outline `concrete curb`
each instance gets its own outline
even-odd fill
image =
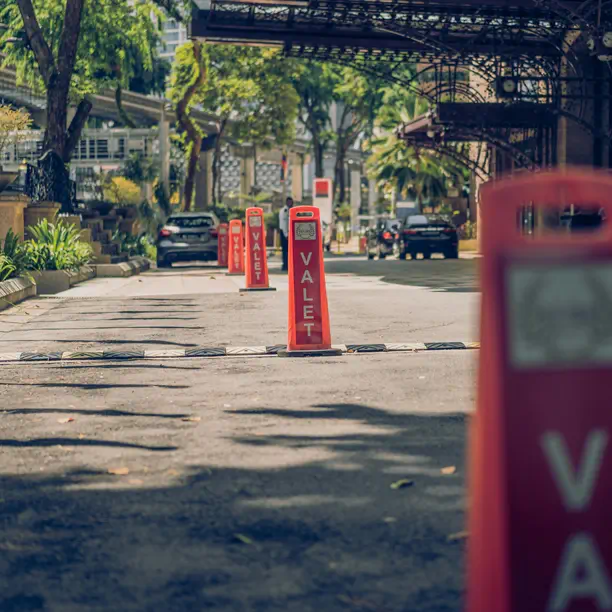
[[[189,349],[171,350],[115,351],[110,350],[100,351],[59,351],[46,353],[18,352],[0,354],[0,363],[13,362],[88,361],[97,360],[115,361],[126,360],[165,359],[208,357],[226,357],[237,356],[248,357],[277,356],[278,352],[286,349],[286,345],[273,345],[271,346],[232,347],[201,347]],[[411,352],[461,350],[472,350],[480,348],[480,342],[433,342],[429,343],[414,342],[410,343],[372,344],[354,344],[332,345],[332,348],[340,350],[344,354]]]
[[[30,279],[20,277],[0,282],[0,311],[8,308],[28,298],[36,295],[36,284]]]
[[[96,269],[97,277],[128,277],[142,273],[150,268],[150,261],[144,257],[132,257],[129,261],[116,264],[95,264],[92,266]]]

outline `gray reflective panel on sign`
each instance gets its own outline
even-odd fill
[[[301,222],[295,224],[295,240],[316,240],[316,222]]]
[[[591,263],[585,264],[570,264],[565,262],[556,264],[513,264],[509,266],[506,275],[508,334],[510,360],[513,366],[520,368],[530,368],[542,366],[578,366],[612,364],[612,264]]]

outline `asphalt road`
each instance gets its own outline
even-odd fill
[[[324,359],[232,358],[159,361],[8,364],[0,365],[0,451],[2,458],[0,592],[1,612],[40,610],[53,612],[227,610],[456,612],[462,608],[464,538],[454,536],[464,529],[465,429],[474,400],[475,351],[442,352],[353,355]],[[200,345],[276,344],[286,340],[286,278],[272,270],[277,293],[239,297],[237,280],[207,269],[187,267],[149,273],[140,278],[99,280],[73,289],[56,300],[37,299],[0,315],[0,351],[122,347],[167,348]],[[332,332],[335,342],[391,342],[477,339],[476,261],[374,261],[345,257],[327,263]],[[408,486],[391,488],[400,479]]]

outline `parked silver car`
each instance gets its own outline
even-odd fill
[[[218,230],[219,220],[213,213],[178,213],[170,216],[160,231],[157,240],[157,264],[158,268],[170,267],[173,262],[182,261],[209,261],[217,259]]]

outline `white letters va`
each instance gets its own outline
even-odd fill
[[[612,610],[612,585],[609,574],[595,542],[589,533],[581,532],[571,536],[565,547],[548,604],[547,610],[551,612],[563,612],[569,609],[575,600],[590,600],[597,605],[597,610]],[[547,432],[542,436],[541,445],[566,511],[573,513],[583,512],[589,508],[597,482],[608,440],[607,431],[596,429],[589,432],[578,466],[574,469],[563,434],[553,431]]]

